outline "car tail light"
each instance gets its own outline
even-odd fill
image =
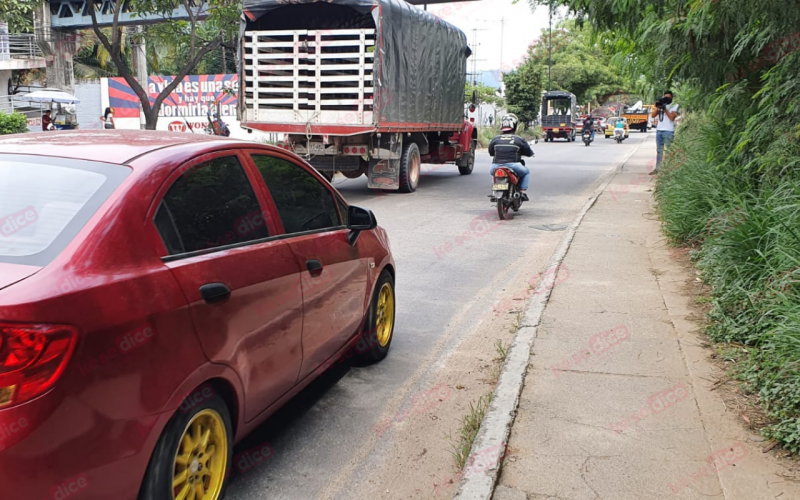
[[[507,177],[507,172],[501,169],[499,169],[495,172],[494,176],[497,177]]]
[[[67,363],[74,351],[78,336],[75,328],[66,326],[46,325],[21,325],[0,323],[0,408],[16,405],[32,399],[52,388],[65,369]]]

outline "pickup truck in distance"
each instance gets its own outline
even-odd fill
[[[329,180],[338,172],[351,179],[367,174],[370,189],[415,191],[419,183],[422,163],[455,164],[462,176],[472,173],[478,136],[475,124],[464,119],[464,90],[468,57],[472,54],[463,31],[402,0],[330,0],[296,3],[283,0],[245,0],[242,36],[240,40],[240,74],[239,115],[245,129],[285,134],[280,146],[305,158]]]

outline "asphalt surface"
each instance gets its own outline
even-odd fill
[[[347,473],[345,484],[356,485],[372,472],[384,467],[385,446],[375,446],[345,471],[347,462],[376,434],[373,429],[386,405],[425,361],[431,374],[444,364],[424,359],[457,316],[482,313],[494,304],[486,299],[475,300],[477,292],[493,280],[502,260],[513,261],[538,241],[545,232],[564,230],[603,177],[612,171],[629,151],[650,134],[632,132],[629,139],[620,145],[599,135],[591,146],[563,141],[534,144],[535,158],[526,162],[532,172],[530,202],[524,204],[513,220],[492,232],[490,236],[456,246],[455,237],[469,231],[476,218],[496,216],[496,210],[487,198],[492,180],[488,173],[492,162],[485,150],[479,151],[473,175],[460,176],[455,166],[424,165],[422,178],[417,193],[378,195],[366,188],[366,178],[351,180],[336,177],[334,184],[349,202],[373,210],[379,222],[388,231],[397,267],[397,321],[391,353],[382,363],[367,367],[351,367],[343,363],[334,366],[236,447],[235,455],[269,444],[273,452],[268,459],[244,473],[234,475],[226,498],[236,500],[258,499],[362,498],[357,487],[330,487]],[[438,354],[439,362],[458,346],[457,339]]]

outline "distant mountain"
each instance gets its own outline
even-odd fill
[[[500,70],[485,70],[479,72],[477,79],[479,83],[489,86],[497,88],[501,88],[502,82],[502,76]],[[469,78],[470,83],[473,79],[472,75],[469,75],[468,80]]]

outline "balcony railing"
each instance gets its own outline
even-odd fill
[[[0,32],[0,61],[8,61],[14,59],[31,59],[44,57],[42,52],[37,43],[34,34],[5,34]]]

